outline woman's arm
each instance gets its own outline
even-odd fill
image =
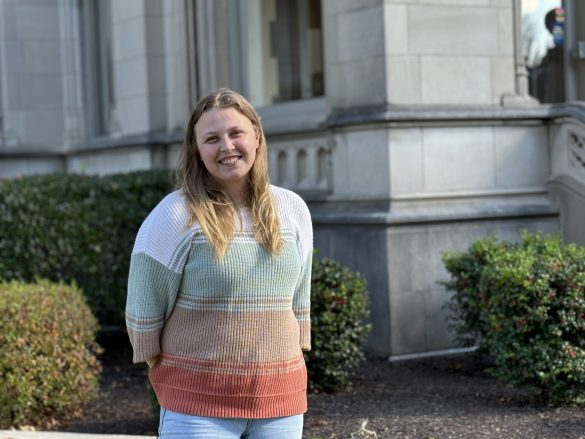
[[[298,222],[297,226],[298,234],[297,238],[302,264],[302,269],[293,298],[293,311],[299,325],[300,331],[300,346],[303,351],[309,351],[311,347],[310,305],[311,275],[313,251],[313,235],[312,224],[309,209],[301,198],[297,196],[295,210]]]
[[[160,343],[160,335],[166,320],[172,311],[177,297],[184,267],[189,251],[191,231],[187,226],[189,216],[186,210],[184,199],[177,190],[164,198],[146,219],[139,230],[131,257],[126,308],[126,322],[129,336],[133,349],[133,359],[134,363],[148,361],[161,354]]]

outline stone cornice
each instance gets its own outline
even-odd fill
[[[535,107],[520,107],[516,108],[497,106],[404,106],[384,105],[357,107],[346,109],[334,109],[322,126],[328,128],[334,128],[352,125],[388,123],[416,123],[439,122],[455,122],[464,123],[482,121],[497,121],[548,120],[566,117],[572,117],[585,122],[585,102],[572,102],[563,104],[549,105],[543,105]]]
[[[309,202],[313,224],[337,225],[342,226],[369,225],[415,225],[435,223],[448,223],[466,221],[489,221],[501,219],[558,217],[559,209],[551,204],[549,200],[535,200],[530,202],[514,200],[514,203],[504,203],[482,204],[472,203],[442,207],[421,206],[397,207],[392,206],[388,209],[376,210],[362,210],[357,206],[353,208],[346,206],[342,212],[330,204],[315,205]]]
[[[161,130],[152,132],[118,137],[103,137],[91,139],[90,141],[74,145],[66,150],[45,150],[31,146],[21,146],[17,148],[0,148],[0,157],[21,158],[64,157],[72,155],[80,155],[141,146],[166,146],[172,144],[180,144],[183,139],[183,133],[178,131],[170,133]]]
[[[497,106],[373,106],[357,107],[341,110],[333,110],[323,122],[317,125],[313,123],[308,129],[313,132],[348,126],[395,123],[399,124],[450,123],[464,124],[481,122],[514,121],[548,121],[556,119],[571,118],[585,123],[585,102],[569,102],[567,103],[526,108],[512,108]],[[184,134],[180,128],[172,132],[161,130],[125,136],[96,138],[86,142],[74,145],[66,150],[49,150],[33,146],[22,145],[17,148],[0,148],[0,157],[19,158],[64,158],[68,156],[81,155],[134,147],[155,146],[167,147],[170,145],[182,143]],[[286,130],[282,124],[283,118],[279,117],[277,122],[267,131],[267,135],[277,137],[286,133],[293,135],[307,133],[306,129],[296,126],[296,130]],[[320,112],[321,108],[313,103],[315,114]]]

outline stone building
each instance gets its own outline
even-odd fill
[[[218,87],[227,85],[245,94],[260,111],[268,137],[272,183],[294,189],[306,199],[311,209],[320,256],[332,256],[364,274],[368,280],[374,329],[367,345],[372,353],[394,357],[441,351],[455,347],[442,306],[450,295],[436,282],[447,277],[440,258],[443,251],[465,249],[472,240],[494,233],[503,238],[517,239],[519,229],[562,231],[565,238],[585,245],[585,105],[585,47],[585,1],[566,0],[555,13],[542,60],[556,48],[555,79],[544,68],[547,64],[532,65],[528,77],[522,43],[522,8],[539,9],[538,1],[521,0],[0,0],[0,178],[59,171],[103,174],[174,166],[189,112],[199,97]],[[555,84],[556,98],[532,98],[536,86]],[[540,27],[545,14],[534,22]]]

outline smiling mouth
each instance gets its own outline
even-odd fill
[[[223,165],[229,165],[235,163],[241,159],[243,157],[241,156],[228,156],[230,157],[221,158],[223,159],[219,160],[219,163]]]

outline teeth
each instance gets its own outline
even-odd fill
[[[241,158],[238,156],[230,156],[232,157],[228,157],[221,160],[220,161],[221,164],[230,164],[234,163]]]

